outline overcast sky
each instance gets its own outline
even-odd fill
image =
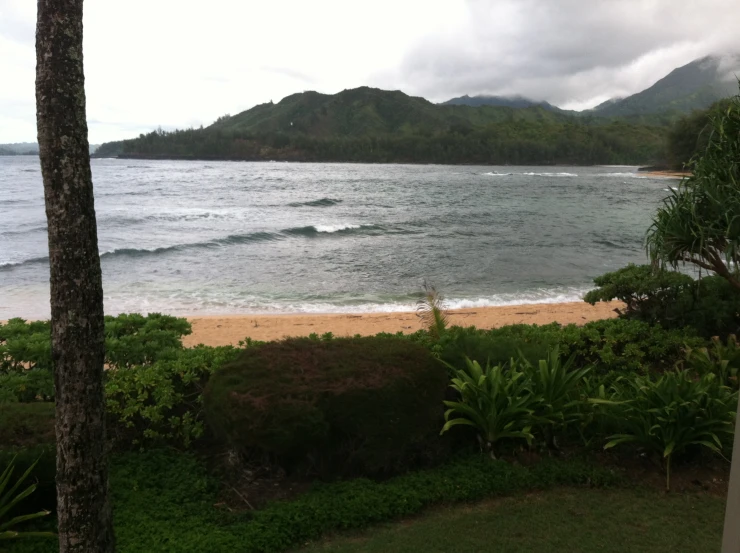
[[[235,114],[255,105],[308,89],[331,93],[363,85],[398,90],[439,102],[463,94],[520,94],[575,110],[591,107],[610,97],[628,95],[648,87],[672,69],[708,54],[740,50],[740,0],[376,0],[372,2],[307,0],[284,1],[276,0],[85,0],[84,43],[88,119],[91,143],[132,137],[160,126],[167,129],[206,125],[225,113]],[[0,0],[0,142],[35,141],[34,48],[36,5],[35,0]]]

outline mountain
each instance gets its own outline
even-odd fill
[[[35,143],[12,143],[8,144],[0,144],[0,155],[38,155],[38,145]]]
[[[442,103],[439,105],[462,105],[474,107],[487,106],[492,106],[516,108],[541,107],[547,110],[560,112],[565,111],[544,101],[538,102],[519,95],[513,96],[494,96],[482,95],[472,96],[464,95],[464,96],[453,98]]]
[[[439,105],[400,92],[361,87],[330,95],[313,92],[294,94],[276,103],[261,104],[236,115],[222,117],[206,128],[170,132],[156,131],[135,139],[102,145],[96,154],[100,157],[116,156],[143,158],[382,162],[498,164],[548,164],[645,163],[661,157],[665,127],[621,122],[614,124],[609,119],[577,117],[536,106],[521,108],[494,106]]]
[[[0,144],[0,155],[39,155],[39,147],[37,143],[26,143],[20,143]],[[90,153],[93,154],[100,145],[89,145]]]
[[[735,75],[740,75],[740,55],[728,55],[726,56],[710,56],[695,60],[688,64],[675,69],[646,90],[625,98],[609,100],[584,113],[607,117],[645,115],[670,112],[677,113],[688,113],[695,109],[704,109],[716,101],[738,93],[738,82]]]

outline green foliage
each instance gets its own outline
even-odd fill
[[[146,316],[135,314],[123,314],[116,317],[105,316],[106,363],[109,368],[128,367],[138,364],[151,363],[159,359],[171,358],[182,346],[181,337],[191,333],[190,325],[186,319],[153,313]],[[50,326],[48,321],[27,322],[19,318],[9,320],[6,324],[0,323],[0,373],[19,373],[29,370],[52,371],[51,351]]]
[[[693,174],[681,183],[677,190],[673,191],[656,214],[647,236],[647,250],[653,262],[674,267],[688,263],[713,272],[728,280],[736,289],[740,290],[740,279],[737,274],[740,256],[740,94],[730,100],[726,109],[722,113],[711,118],[711,131],[706,149],[689,164]]]
[[[51,364],[50,326],[48,321],[41,322],[39,321],[27,323],[24,319],[14,318],[4,324],[0,323],[0,373],[17,372],[26,369],[32,369],[36,368],[50,370]]]
[[[666,472],[666,489],[670,489],[670,476],[671,460],[674,455],[683,453],[690,445],[698,445],[719,453],[722,448],[722,440],[732,436],[737,400],[737,394],[721,383],[714,374],[706,374],[697,380],[688,371],[674,371],[656,378],[651,376],[635,376],[618,380],[613,385],[613,394],[610,400],[594,399],[590,401],[607,405],[620,432],[609,437],[605,449],[624,443],[633,442],[659,455],[665,460]]]
[[[11,402],[7,403],[0,403],[0,449],[12,447],[19,447],[28,448],[48,444],[53,444],[55,439],[54,420],[55,407],[53,403],[37,402],[26,403]]]
[[[144,316],[137,314],[123,314],[116,317],[105,316],[106,356],[106,362],[110,367],[123,368],[139,365],[149,364],[161,359],[172,358],[182,347],[181,340],[182,336],[191,334],[191,324],[185,319],[155,313]]]
[[[631,265],[613,272],[607,273],[593,280],[598,288],[587,293],[583,299],[592,305],[599,301],[618,300],[626,304],[626,309],[620,312],[620,317],[639,320],[653,324],[658,324],[667,329],[693,328],[700,336],[708,337],[735,332],[740,324],[740,295],[721,277],[712,276],[697,280],[678,272],[661,270],[648,265]]]
[[[665,130],[663,126],[626,121],[614,121],[597,117],[580,117],[546,110],[541,107],[519,109],[486,106],[474,109],[467,106],[439,105],[395,91],[385,91],[362,87],[331,96],[310,92],[288,96],[276,104],[264,104],[217,122],[206,128],[165,132],[158,130],[131,140],[100,146],[99,155],[120,155],[131,157],[318,161],[466,163],[493,164],[548,164],[647,163],[663,157]]]
[[[23,501],[24,510],[31,512],[45,510],[56,511],[56,448],[53,442],[40,445],[10,446],[4,442],[0,447],[0,467],[5,467],[13,463],[17,472],[22,474],[33,466],[31,476],[37,487],[34,493]]]
[[[678,170],[684,169],[696,156],[706,149],[711,132],[711,118],[725,111],[729,104],[729,100],[723,99],[705,109],[697,110],[683,116],[674,123],[667,134],[667,153],[668,161],[671,167]]]
[[[208,423],[215,433],[238,449],[259,451],[272,455],[278,463],[290,470],[313,470],[325,475],[391,473],[415,465],[434,453],[440,442],[436,435],[442,416],[442,402],[447,382],[445,369],[422,347],[400,338],[380,336],[363,338],[336,338],[328,340],[301,338],[269,343],[248,349],[235,361],[212,375],[205,392],[205,404]]]
[[[202,392],[211,373],[235,358],[239,350],[231,346],[215,347],[198,346],[190,349],[173,350],[170,358],[162,359],[148,365],[121,367],[107,372],[105,386],[107,411],[109,415],[108,436],[119,444],[140,445],[146,442],[163,441],[187,447],[195,440],[203,436],[205,428],[202,413]]]
[[[533,366],[525,361],[525,372],[530,375],[532,390],[540,400],[534,413],[535,417],[535,426],[542,429],[548,446],[556,446],[555,438],[557,433],[564,431],[569,425],[583,421],[584,414],[582,407],[583,401],[579,388],[590,371],[590,367],[577,369],[573,367],[575,358],[574,354],[563,363],[559,351],[559,347],[555,347],[548,354],[546,359],[540,360],[537,366]]]
[[[11,402],[29,402],[37,400],[46,401],[51,401],[54,396],[54,389],[53,376],[50,370],[46,369],[29,369],[31,370],[13,371],[6,373],[0,373],[0,403]]]
[[[36,491],[36,484],[32,484],[22,489],[21,488],[36,466],[35,461],[19,478],[13,479],[15,468],[14,462],[12,460],[0,475],[0,541],[15,539],[19,537],[49,537],[54,535],[48,532],[21,532],[16,529],[20,524],[49,515],[50,511],[42,511],[11,517],[15,506]]]
[[[114,457],[110,471],[118,552],[165,551],[184,553],[218,552],[273,553],[286,550],[335,531],[366,528],[372,525],[413,515],[434,504],[472,501],[521,491],[559,486],[612,486],[620,481],[613,472],[573,460],[567,461],[545,460],[529,468],[492,460],[479,455],[462,457],[436,468],[419,471],[378,482],[364,478],[317,485],[294,500],[275,502],[256,512],[235,513],[216,507],[218,486],[192,456],[171,451],[154,450]],[[19,544],[12,553],[22,553],[31,549]]]
[[[735,335],[728,335],[726,346],[717,336],[713,338],[710,347],[694,348],[687,348],[685,364],[686,368],[699,375],[714,374],[722,384],[734,389],[738,389],[739,385],[738,379],[740,367],[740,347],[737,342]]]
[[[582,327],[571,325],[563,328],[560,344],[561,352],[566,356],[575,355],[575,365],[579,367],[593,366],[598,372],[605,373],[611,371],[646,371],[650,369],[662,370],[673,367],[676,362],[682,359],[685,347],[695,347],[703,345],[703,340],[684,330],[669,330],[637,320],[615,319],[608,319],[588,323]]]
[[[623,314],[629,318],[637,318],[651,323],[655,323],[667,318],[665,314],[668,304],[676,301],[682,290],[689,287],[694,282],[691,277],[678,272],[657,270],[649,265],[639,265],[629,264],[628,266],[595,278],[594,282],[598,288],[587,293],[583,300],[592,305],[599,301],[607,301],[618,300],[626,304],[626,310]]]
[[[448,319],[445,310],[444,301],[441,295],[435,287],[425,282],[424,285],[424,297],[417,302],[417,315],[421,320],[422,324],[428,331],[433,339],[438,339],[443,335],[447,328],[448,324]]]
[[[508,367],[486,365],[484,370],[477,361],[466,360],[466,368],[462,370],[453,369],[454,373],[450,386],[460,394],[460,400],[443,402],[449,408],[445,413],[445,423],[440,433],[444,433],[454,426],[465,425],[476,429],[480,442],[495,460],[494,444],[501,439],[524,439],[530,444],[533,438],[531,427],[533,416],[541,401],[541,397],[534,394],[530,380],[525,373],[518,370],[516,362],[512,359]]]
[[[546,356],[550,348],[558,344],[562,331],[560,325],[554,324],[541,326],[533,325],[511,325],[496,329],[484,330],[473,327],[451,327],[436,341],[414,335],[410,338],[429,347],[438,358],[458,369],[466,368],[465,359],[467,358],[494,365],[508,363],[511,358],[523,358],[535,364]]]

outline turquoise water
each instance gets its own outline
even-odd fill
[[[639,176],[634,167],[504,167],[156,161],[92,160],[107,313],[160,311],[179,314],[293,312],[352,312],[412,309],[425,279],[444,292],[450,307],[460,307],[578,300],[596,276],[630,262],[644,262],[643,238],[655,210],[675,180]],[[0,319],[16,316],[48,317],[48,265],[42,182],[37,157],[0,157]]]

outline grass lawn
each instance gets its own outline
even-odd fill
[[[422,516],[398,523],[382,525],[358,534],[334,536],[305,548],[300,552],[369,553],[417,552],[422,553],[474,553],[482,552],[511,553],[588,553],[592,552],[679,553],[715,552],[720,549],[724,511],[724,498],[701,493],[691,494],[667,494],[651,490],[623,489],[604,490],[582,489],[557,489],[544,492],[488,501],[473,505],[438,508]]]

